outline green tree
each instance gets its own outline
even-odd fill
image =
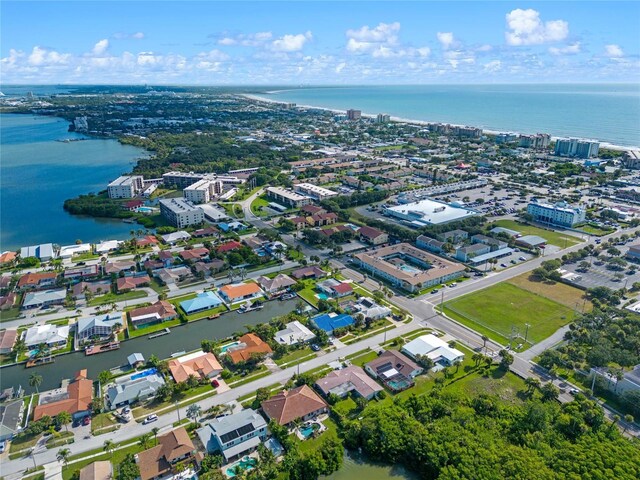
[[[103,446],[103,450],[108,453],[110,457],[113,455],[113,452],[115,448],[115,445],[113,441],[108,439],[104,441]]]
[[[30,386],[35,388],[37,393],[39,393],[38,387],[42,384],[43,378],[39,373],[35,372],[34,372],[30,374],[29,379],[29,384]]]
[[[65,448],[61,449],[57,452],[56,457],[59,462],[64,462],[62,463],[66,466],[68,462],[71,453],[69,449],[68,448]]]
[[[72,421],[72,417],[70,413],[66,411],[61,411],[63,412],[58,413],[55,418],[55,423],[60,426],[64,425],[67,432],[69,431],[68,428],[68,424]]]

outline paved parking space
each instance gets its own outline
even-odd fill
[[[600,286],[604,286],[616,290],[623,288],[629,288],[636,282],[640,282],[640,266],[629,262],[627,266],[624,270],[613,270],[606,268],[606,263],[599,259],[595,259],[592,257],[587,257],[585,261],[590,262],[591,266],[586,272],[578,271],[580,262],[569,264],[562,266],[562,270],[563,276],[569,274],[571,275],[565,278],[570,282],[585,288],[592,288]]]

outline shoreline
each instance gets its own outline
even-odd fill
[[[468,125],[445,122],[430,121],[411,119],[395,116],[390,116],[390,120],[394,122],[421,126],[425,126],[436,123],[446,123],[453,126],[464,127]],[[250,100],[264,103],[284,105],[288,103],[295,103],[281,100],[277,100],[255,94],[239,94],[239,96],[246,98]],[[623,152],[640,149],[640,146],[622,146],[599,140],[595,140],[600,143],[600,148]],[[334,113],[344,114],[346,110],[303,104],[296,104],[296,108],[314,109]],[[482,127],[483,134],[494,135],[507,132],[503,130],[497,130],[487,129]],[[378,114],[374,114],[362,112],[362,117],[370,119],[375,119]],[[561,138],[568,138],[551,135],[551,140],[555,141]],[[509,131],[508,133],[523,134],[522,132]],[[265,94],[271,94],[279,91],[265,92]],[[578,138],[581,140],[594,140],[588,139]]]

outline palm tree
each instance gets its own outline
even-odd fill
[[[59,450],[56,456],[56,457],[59,462],[62,461],[66,467],[68,462],[71,451],[67,448],[62,448],[64,449]]]
[[[31,387],[35,387],[36,391],[36,393],[39,393],[38,388],[41,384],[43,380],[43,378],[39,373],[35,372],[34,372],[30,375],[29,380],[29,384]]]
[[[142,435],[139,440],[139,445],[143,447],[145,450],[148,448],[151,435],[150,433],[146,433]]]
[[[525,383],[527,387],[527,392],[528,394],[532,394],[535,389],[540,388],[540,384],[541,384],[539,379],[532,377],[528,377],[525,379]]]
[[[72,421],[72,417],[70,413],[66,411],[63,411],[56,415],[56,419],[59,425],[64,425],[67,432],[69,431],[68,428],[68,424]]]
[[[472,359],[475,363],[475,365],[477,368],[480,362],[481,360],[482,362],[483,356],[481,353],[477,352],[472,355]]]
[[[486,353],[486,344],[489,339],[486,335],[482,335],[481,340],[482,338],[483,344],[483,348],[485,351]]]
[[[197,404],[191,404],[187,409],[187,410],[186,414],[188,418],[192,419],[194,423],[197,423],[197,418],[201,415],[202,411],[202,408]]]
[[[151,432],[154,436],[154,438],[156,445],[158,444],[157,437],[158,432],[159,434],[159,428],[157,427],[153,427],[155,428],[152,428]]]
[[[105,441],[103,445],[103,450],[109,454],[110,456],[111,457],[115,448],[115,445],[113,441],[111,440],[105,440]]]
[[[627,430],[629,425],[630,424],[634,422],[634,418],[633,415],[629,414],[624,415],[624,419],[626,423],[624,427],[623,434],[626,433]]]

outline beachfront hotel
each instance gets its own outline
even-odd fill
[[[120,176],[115,180],[108,184],[108,196],[113,199],[128,198],[132,198],[144,190],[144,181],[142,176]]]
[[[202,209],[185,200],[178,198],[174,198],[170,199],[164,199],[159,201],[162,215],[172,224],[178,228],[183,228],[190,225],[196,225],[204,222],[204,213]]]
[[[401,243],[354,255],[355,262],[363,269],[375,277],[383,278],[395,286],[413,292],[458,278],[464,273],[464,266],[436,256],[405,243]]]

